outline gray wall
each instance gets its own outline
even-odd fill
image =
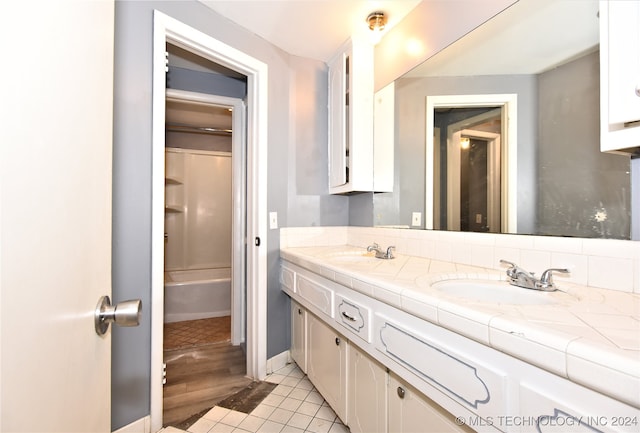
[[[113,297],[115,302],[138,297],[143,301],[143,318],[139,328],[113,329],[112,380],[112,429],[116,429],[150,414],[151,298],[151,202],[152,48],[153,8],[158,10],[266,63],[269,69],[268,170],[268,211],[278,211],[280,226],[345,225],[349,222],[347,198],[326,196],[326,134],[327,124],[326,101],[326,64],[319,62],[293,57],[214,12],[197,1],[117,1],[115,24],[113,208]],[[289,348],[289,301],[280,291],[278,279],[279,255],[279,230],[270,230],[267,235],[268,254],[267,311],[267,356],[271,357]]]
[[[539,75],[539,129],[538,152],[539,174],[538,179],[537,234],[566,236],[628,239],[630,235],[630,158],[624,155],[601,153],[600,146],[599,52],[595,52]],[[595,213],[606,214],[606,219],[598,221]]]
[[[281,187],[283,192],[288,190],[288,214],[285,222],[287,227],[348,225],[349,197],[328,195],[328,90],[327,65],[323,62],[310,60],[295,56],[290,56],[291,71],[289,77],[289,83],[291,87],[290,110],[293,122],[288,125],[292,141],[289,152],[289,174],[288,179],[280,173],[274,172],[275,180]],[[280,226],[285,226],[281,220]],[[274,160],[274,165],[279,163]]]
[[[238,79],[215,73],[211,73],[173,66],[169,65],[169,71],[167,75],[166,87],[172,89],[176,89],[242,99],[245,99],[247,86],[246,79]]]

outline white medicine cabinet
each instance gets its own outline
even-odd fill
[[[601,126],[601,150],[630,153],[638,153],[640,149],[640,1],[610,0],[599,2],[600,38]]]
[[[380,192],[391,192],[393,185],[393,133],[392,124],[390,140],[387,126],[381,131],[374,131],[374,110],[393,122],[393,84],[383,92],[377,93],[374,102],[373,45],[365,38],[353,37],[344,44],[338,52],[329,62],[329,93],[328,97],[329,139],[329,188],[331,194],[342,194],[371,191]]]

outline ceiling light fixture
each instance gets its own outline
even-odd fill
[[[372,31],[382,31],[387,23],[387,19],[384,13],[385,12],[378,11],[370,13],[367,20],[369,27]]]

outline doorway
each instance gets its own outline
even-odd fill
[[[163,426],[176,426],[246,386],[251,380],[246,377],[244,317],[246,277],[244,258],[246,225],[245,162],[244,105],[242,99],[169,89],[166,98],[165,209],[164,362],[166,366],[166,381],[163,391]],[[173,67],[174,61],[169,60],[169,83],[175,75],[186,72]],[[212,74],[212,80],[220,79]]]
[[[446,216],[448,230],[461,231],[490,232],[501,233],[502,165],[501,161],[503,152],[502,145],[505,140],[501,140],[503,115],[501,107],[476,107],[469,111],[463,108],[446,109],[442,122],[447,125],[447,135],[445,158],[437,161],[438,165],[446,165],[446,188],[439,191],[445,194],[446,210],[440,209]],[[449,119],[458,117],[462,118],[449,123]]]
[[[267,137],[267,65],[160,12],[154,11],[153,88],[153,131],[152,234],[152,307],[151,404],[151,431],[157,431],[162,428],[163,378],[164,266],[164,238],[165,136],[166,46],[170,43],[203,58],[247,76],[246,119],[246,208],[243,213],[246,217],[246,233],[239,242],[243,245],[246,274],[246,374],[250,379],[261,380],[266,376],[266,291],[267,264],[266,232],[266,205],[267,180],[266,173]]]

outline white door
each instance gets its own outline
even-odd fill
[[[0,109],[0,326],[1,375],[0,431],[61,432],[110,432],[110,331],[102,338],[94,330],[94,312],[99,296],[111,294],[111,196],[114,11],[113,0],[96,1],[34,2],[4,2],[0,8],[0,36],[3,60],[0,76],[3,87]]]

